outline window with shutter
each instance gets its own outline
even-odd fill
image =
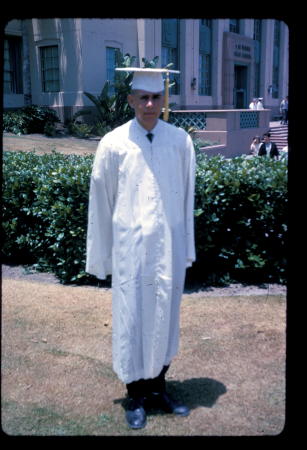
[[[180,23],[178,19],[162,19],[162,50],[161,54],[162,58],[162,66],[164,67],[170,63],[174,63],[171,69],[179,69],[179,28]],[[170,73],[170,83],[175,83],[170,90],[170,94],[178,95],[180,91],[179,78],[178,74],[174,74]]]
[[[106,64],[107,76],[107,80],[110,84],[109,89],[109,93],[114,95],[115,91],[114,83],[115,81],[115,75],[116,59],[116,55],[119,50],[118,48],[108,47],[106,49]]]
[[[3,89],[4,93],[9,94],[13,93],[18,94],[23,93],[22,72],[22,41],[20,37],[14,36],[6,36],[4,40],[4,47],[3,70]]]
[[[56,45],[54,46],[48,46],[40,47],[41,66],[42,88],[43,92],[60,92],[59,67],[58,46]]]
[[[212,19],[200,19],[199,24],[199,84],[198,82],[199,89],[198,91],[199,95],[204,95],[208,96],[212,95],[212,83],[211,79],[212,65]]]
[[[229,22],[229,31],[235,33],[239,34],[240,32],[240,19],[230,19]]]

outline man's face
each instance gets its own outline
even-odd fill
[[[160,116],[164,101],[164,96],[162,92],[158,93],[153,93],[141,90],[135,90],[133,93],[128,95],[128,102],[130,106],[134,109],[135,115],[139,122],[145,129],[149,131],[153,129],[156,124],[159,117]]]

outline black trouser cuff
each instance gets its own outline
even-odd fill
[[[128,396],[133,398],[144,397],[153,392],[165,392],[165,375],[169,367],[170,366],[164,366],[158,377],[150,379],[141,379],[130,383],[126,385],[128,393]]]

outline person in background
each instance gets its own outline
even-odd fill
[[[280,108],[280,112],[282,115],[282,117],[281,124],[285,124],[284,125],[288,124],[288,96],[287,96],[281,101]]]
[[[255,109],[259,110],[263,110],[264,109],[263,104],[263,98],[259,98],[257,104],[257,108]]]
[[[249,106],[249,109],[256,110],[260,110],[264,109],[262,102],[263,99],[261,98],[253,98],[253,99]]]
[[[261,141],[260,136],[254,136],[250,148],[250,152],[249,154],[253,156],[257,156],[259,152],[260,144],[261,146]]]
[[[270,133],[268,132],[263,135],[264,142],[260,145],[258,153],[258,156],[268,156],[272,158],[279,159],[279,152],[276,144],[275,143],[270,141]]]
[[[253,98],[252,102],[249,104],[249,109],[254,110],[258,109],[257,108],[258,99],[257,98]]]

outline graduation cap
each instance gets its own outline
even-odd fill
[[[181,73],[177,70],[172,70],[165,68],[146,68],[126,67],[124,68],[116,68],[115,71],[124,71],[133,72],[132,90],[143,90],[148,92],[155,93],[161,92],[165,89],[165,102],[163,115],[163,119],[167,121],[169,114],[169,73]],[[165,85],[164,87],[164,83],[162,74],[166,74]]]

